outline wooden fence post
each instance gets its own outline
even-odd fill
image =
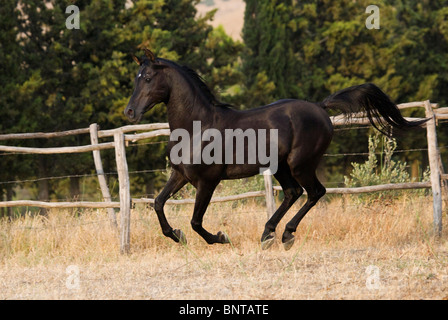
[[[120,250],[122,254],[127,254],[130,250],[130,216],[131,204],[130,187],[128,171],[128,167],[126,157],[125,143],[124,134],[121,132],[117,132],[114,134],[115,150],[117,167],[119,182],[120,206],[121,225],[120,246]]]
[[[267,218],[270,219],[274,213],[275,211],[275,202],[273,190],[272,175],[271,171],[268,169],[263,172],[265,186],[266,200],[267,214]]]
[[[436,119],[429,100],[424,102],[425,106],[426,113],[426,117],[431,119],[426,123],[427,127],[427,131],[428,153],[431,175],[430,174],[432,188],[433,200],[433,221],[434,234],[441,237],[442,227],[442,208],[441,185],[441,176],[439,164],[439,159],[440,155],[438,147],[436,129]]]
[[[111,197],[109,189],[105,177],[101,157],[100,150],[94,150],[93,155],[96,171],[101,191],[105,202],[111,202]],[[91,141],[92,145],[96,145],[99,143],[98,136],[98,125],[95,123],[90,125],[89,130],[90,128],[90,133]],[[116,217],[115,209],[109,207],[107,210],[111,224],[114,229],[118,228]]]

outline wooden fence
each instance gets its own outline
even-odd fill
[[[109,130],[99,130],[98,124],[91,124],[90,128],[51,133],[25,133],[0,135],[0,140],[48,138],[54,138],[82,134],[90,134],[91,140],[91,145],[53,148],[37,148],[19,147],[0,145],[0,151],[15,153],[42,154],[58,154],[92,152],[100,187],[104,202],[48,202],[24,200],[0,202],[0,207],[32,206],[46,208],[107,208],[110,221],[113,226],[118,227],[114,208],[120,208],[120,249],[122,253],[128,253],[130,249],[130,215],[132,203],[153,203],[154,199],[143,198],[139,199],[131,199],[129,177],[125,150],[127,141],[135,142],[139,140],[162,136],[170,136],[170,131],[167,123],[158,123],[156,124],[131,125]],[[327,194],[351,194],[402,189],[431,188],[433,196],[433,214],[435,234],[440,235],[442,230],[442,179],[448,179],[447,175],[443,173],[443,169],[437,142],[436,130],[437,120],[442,119],[448,119],[448,108],[438,108],[437,104],[432,104],[428,101],[414,102],[399,105],[400,109],[416,107],[421,107],[425,109],[426,117],[431,119],[427,122],[428,153],[431,175],[431,182],[388,184],[355,188],[327,188]],[[101,159],[100,150],[115,148],[115,155],[118,174],[120,202],[113,202],[106,181]],[[268,218],[275,212],[274,190],[281,190],[281,187],[273,187],[272,176],[268,173],[264,173],[265,191],[257,191],[223,197],[213,197],[211,202],[233,201],[253,197],[265,197],[266,201]],[[369,124],[368,120],[360,114],[356,114],[347,122],[343,116],[332,117],[332,121],[335,126],[351,124]],[[193,204],[195,199],[184,199],[182,200],[168,200],[169,204]],[[114,142],[99,143],[99,138],[114,137]],[[142,132],[132,134],[129,132]]]

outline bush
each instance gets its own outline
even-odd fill
[[[344,182],[347,187],[357,187],[393,183],[401,183],[412,182],[410,175],[406,170],[407,162],[396,161],[392,159],[393,154],[397,146],[396,140],[382,135],[379,132],[369,136],[369,154],[366,163],[352,163],[353,169],[349,177],[344,176]],[[368,196],[357,196],[358,201],[366,202],[388,198],[397,197],[399,191],[386,191],[368,194]],[[423,181],[429,181],[429,167],[423,174]],[[423,191],[419,190],[414,192],[420,193]]]

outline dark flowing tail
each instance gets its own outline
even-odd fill
[[[337,92],[326,98],[321,104],[326,109],[335,109],[350,117],[351,114],[358,112],[365,112],[371,124],[378,130],[384,134],[389,135],[388,130],[389,126],[402,130],[420,126],[430,119],[414,121],[408,121],[404,119],[395,103],[380,89],[375,84],[369,83],[350,87]]]

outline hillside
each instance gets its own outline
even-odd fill
[[[244,16],[245,4],[243,0],[202,0],[197,6],[198,14],[202,15],[216,8],[218,9],[213,22],[212,23],[213,26],[223,25],[227,33],[235,39],[241,40],[241,31],[243,26],[244,20]]]

